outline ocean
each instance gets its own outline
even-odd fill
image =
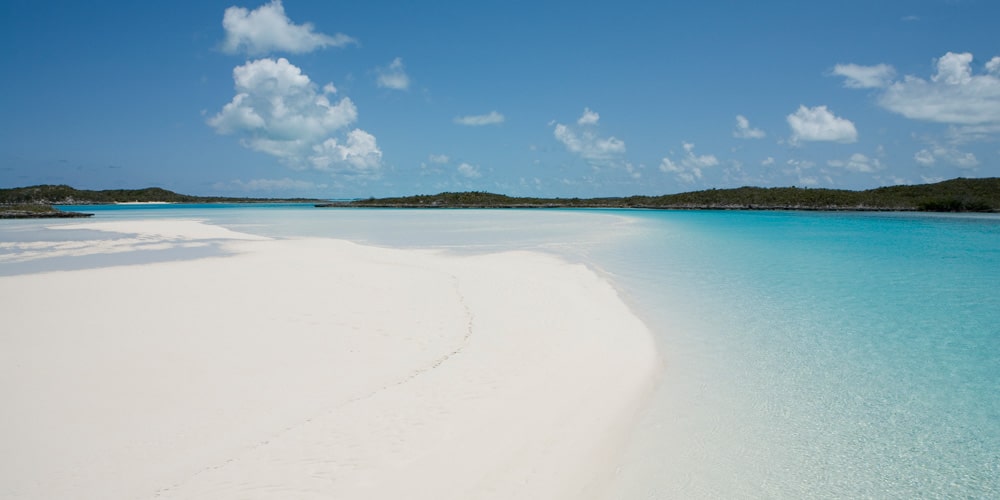
[[[1000,215],[960,214],[581,210],[439,210],[321,209],[291,204],[270,206],[136,205],[67,208],[97,213],[93,220],[172,217],[202,220],[246,232],[276,237],[323,236],[387,246],[440,249],[460,253],[521,249],[551,252],[590,266],[608,278],[655,334],[664,363],[663,378],[640,416],[616,474],[610,498],[833,498],[1000,497]],[[58,238],[39,228],[76,221],[19,221],[0,226],[0,243]],[[107,264],[114,256],[102,260],[4,261],[0,251],[0,275],[45,269]],[[147,261],[178,258],[178,251],[148,251],[141,258]]]

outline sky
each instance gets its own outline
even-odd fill
[[[403,1],[209,0],[160,2],[0,0],[0,35],[7,64],[0,85],[0,188],[63,183],[82,189],[162,187],[193,195],[346,198],[480,190],[511,195],[570,197],[652,195],[748,185],[859,189],[967,177],[1000,177],[1000,2],[993,0],[795,0],[655,2],[647,1]]]

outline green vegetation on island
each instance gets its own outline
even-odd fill
[[[814,188],[782,187],[774,188],[744,187],[732,189],[715,189],[658,196],[641,196],[594,198],[545,198],[515,197],[483,192],[448,192],[435,195],[422,195],[392,198],[373,198],[340,203],[330,203],[319,205],[326,207],[445,208],[637,208],[662,209],[787,210],[896,211],[975,212],[1000,212],[1000,178],[965,179],[958,178],[933,184],[884,187],[860,191]]]
[[[48,218],[87,217],[94,214],[63,211],[56,209],[51,205],[83,205],[146,202],[185,203],[231,203],[294,202],[316,203],[323,200],[302,198],[284,199],[213,197],[194,196],[179,194],[165,189],[154,187],[141,189],[87,190],[79,190],[66,185],[37,185],[26,187],[0,189],[0,218]]]
[[[0,189],[0,205],[23,204],[64,205],[82,205],[139,202],[198,203],[250,203],[273,202],[314,202],[321,201],[314,198],[294,198],[286,199],[218,197],[208,197],[179,194],[162,188],[152,187],[141,189],[85,190],[76,189],[66,185],[39,185],[26,187]]]
[[[0,216],[7,218],[79,216],[53,209],[50,205],[78,205],[134,202],[213,203],[307,202],[319,207],[455,208],[632,208],[667,209],[892,211],[983,212],[1000,212],[1000,178],[957,179],[932,184],[883,187],[860,191],[795,187],[714,189],[658,196],[601,197],[595,198],[551,198],[515,197],[484,192],[447,192],[438,194],[388,198],[373,198],[341,202],[325,202],[321,200],[301,198],[288,199],[211,197],[185,195],[155,187],[133,190],[80,190],[64,185],[43,185],[0,190]]]
[[[50,218],[68,218],[89,217],[93,215],[88,213],[70,212],[59,210],[48,205],[32,204],[21,204],[17,205],[0,205],[0,219]]]

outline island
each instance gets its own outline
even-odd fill
[[[34,186],[0,189],[0,219],[89,217],[93,214],[63,211],[53,207],[53,205],[79,205],[145,203],[316,203],[324,201],[313,198],[285,198],[279,199],[263,198],[210,197],[186,195],[156,187],[137,189],[81,190],[65,185],[38,185]]]
[[[39,204],[13,204],[11,205],[0,205],[0,219],[27,219],[50,218],[73,218],[90,217],[94,214],[88,213],[61,211],[49,205]]]
[[[938,212],[1000,212],[1000,178],[958,178],[930,184],[890,186],[858,191],[835,189],[795,187],[742,187],[730,189],[713,189],[656,196],[642,196],[579,198],[516,197],[486,192],[444,192],[440,194],[333,201],[308,198],[252,198],[210,197],[186,195],[155,187],[131,190],[121,189],[96,191],[75,189],[65,185],[44,185],[5,189],[0,189],[0,218],[79,217],[88,215],[60,211],[51,205],[75,205],[123,203],[310,203],[319,208],[617,208],[703,210],[799,210],[822,211],[915,211]]]
[[[859,191],[816,188],[784,187],[765,188],[757,187],[743,187],[731,189],[715,189],[657,196],[643,196],[588,198],[548,198],[514,197],[484,192],[447,192],[434,195],[423,195],[389,198],[373,198],[350,201],[316,204],[319,207],[440,208],[634,208],[657,209],[769,210],[880,211],[978,212],[1000,212],[1000,178],[957,178],[932,184],[891,186]]]

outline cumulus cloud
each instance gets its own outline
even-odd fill
[[[882,107],[912,119],[961,125],[1000,124],[1000,57],[995,57],[985,63],[985,74],[974,74],[971,64],[974,58],[971,53],[948,53],[936,60],[936,73],[927,80],[909,75],[887,87],[877,101]]]
[[[946,147],[936,145],[931,147],[920,150],[914,155],[914,159],[919,165],[927,167],[932,166],[939,162],[939,161],[952,166],[963,169],[973,169],[978,166],[980,162],[973,153],[960,151],[954,148]]]
[[[589,160],[598,160],[609,159],[626,151],[624,142],[614,137],[601,138],[591,131],[585,131],[578,133],[561,124],[557,124],[554,131],[554,137],[565,145],[567,150]]]
[[[775,159],[772,157],[768,157],[763,160],[759,163],[763,166],[767,166],[771,165],[775,163]]]
[[[972,78],[971,64],[973,57],[971,53],[953,53],[949,52],[937,60],[938,73],[932,76],[931,80],[935,82],[941,82],[952,85],[967,84]]]
[[[490,113],[479,115],[468,115],[454,118],[454,122],[461,125],[470,126],[479,126],[499,124],[505,121],[504,115],[499,113],[496,111],[491,111]]]
[[[401,58],[397,57],[386,67],[380,67],[376,69],[377,78],[376,79],[377,86],[381,88],[386,88],[394,90],[408,90],[410,83],[409,75],[407,75]]]
[[[681,158],[676,160],[669,157],[664,157],[661,162],[659,169],[666,173],[673,173],[678,180],[687,183],[692,183],[696,180],[701,179],[703,175],[703,169],[713,167],[719,165],[719,160],[713,155],[696,155],[694,152],[695,145],[691,143],[682,143],[684,154]]]
[[[986,63],[985,67],[988,72],[995,75],[1000,74],[1000,56],[994,56],[990,61]]]
[[[345,141],[341,143],[335,138],[330,138],[317,145],[313,146],[313,154],[309,159],[315,169],[324,171],[339,170],[346,166],[355,173],[373,173],[381,166],[382,153],[378,147],[374,136],[360,129],[354,129],[349,132]]]
[[[787,116],[787,121],[792,130],[792,142],[807,141],[827,141],[845,143],[852,143],[857,141],[857,132],[853,123],[846,119],[835,116],[826,106],[820,106],[809,108],[801,104],[799,109],[794,113]]]
[[[245,8],[233,6],[226,9],[224,13],[223,24],[226,36],[221,48],[225,52],[233,54],[242,52],[251,55],[261,55],[274,52],[304,53],[327,47],[343,47],[357,42],[354,38],[340,33],[331,36],[315,32],[313,26],[308,23],[297,25],[291,22],[285,12],[281,0],[274,0],[252,11]]]
[[[587,160],[593,161],[610,160],[626,151],[625,142],[614,137],[600,138],[595,131],[600,115],[586,107],[577,123],[579,129],[575,130],[563,124],[555,123],[554,137],[564,145],[569,152],[576,154]]]
[[[863,154],[858,153],[851,155],[847,161],[835,160],[828,161],[827,164],[832,167],[843,168],[850,171],[865,173],[871,173],[882,170],[884,167],[880,160],[876,158],[870,158]]]
[[[591,110],[585,107],[584,111],[580,118],[577,120],[577,124],[581,126],[592,125],[597,125],[600,117],[598,113]]]
[[[765,137],[766,133],[760,129],[751,127],[747,118],[742,115],[736,115],[737,128],[733,132],[733,136],[737,138],[752,139],[760,139]]]
[[[295,168],[315,168],[321,170],[371,174],[379,165],[381,158],[374,136],[360,129],[350,130],[342,144],[334,136],[344,131],[357,120],[357,109],[352,101],[346,97],[331,103],[330,96],[336,91],[331,84],[321,91],[299,68],[281,58],[256,60],[237,67],[233,71],[236,95],[221,111],[209,119],[208,123],[220,133],[238,135],[245,147],[275,156],[288,166]]]
[[[478,166],[477,166],[462,162],[457,168],[458,173],[464,177],[469,178],[478,178],[482,176],[482,175]]]
[[[435,164],[447,164],[450,160],[450,156],[443,154],[430,154],[428,157],[428,161]]]
[[[895,70],[892,66],[885,64],[880,64],[872,66],[865,66],[854,64],[839,64],[834,67],[832,74],[845,77],[844,86],[850,88],[884,88],[891,82],[895,75]]]

